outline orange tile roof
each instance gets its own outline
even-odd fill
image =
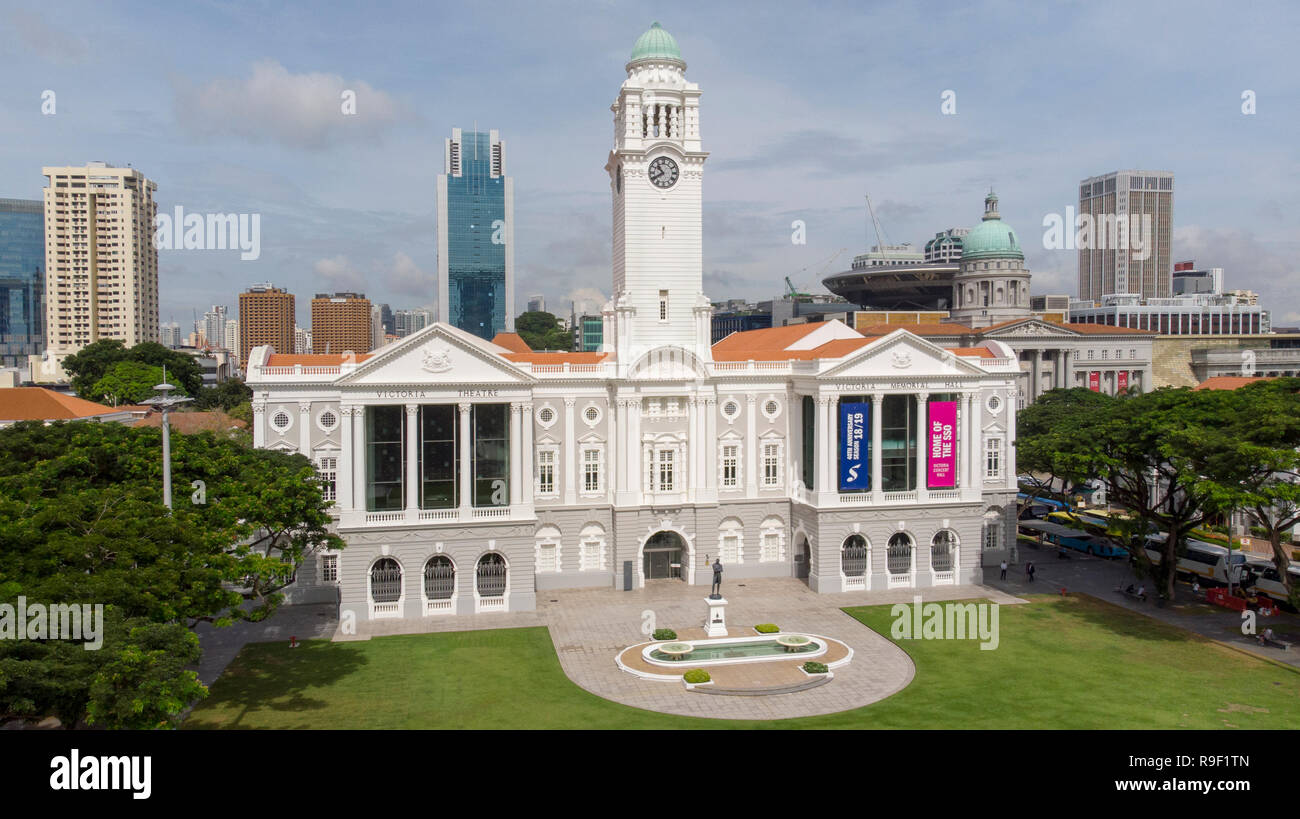
[[[292,366],[296,365],[311,366],[331,366],[341,364],[345,359],[345,355],[341,353],[337,354],[332,353],[326,354],[282,354],[277,353],[269,355],[265,366]],[[353,360],[358,363],[365,361],[371,357],[371,353],[353,354]]]
[[[235,428],[242,429],[248,426],[245,421],[233,418],[220,410],[206,411],[174,412],[169,414],[169,428],[182,433],[189,434],[204,431],[222,432]],[[135,422],[132,426],[141,427],[161,427],[161,413],[155,412]]]
[[[882,336],[902,328],[918,336],[943,336],[971,334],[975,332],[972,328],[954,323],[932,323],[900,324],[875,324],[856,328],[860,332],[866,335]]]
[[[821,322],[798,324],[732,333],[712,346],[712,357],[718,361],[786,359],[792,357],[786,353],[785,349],[810,333],[826,326]],[[797,351],[801,353],[812,351]]]
[[[978,347],[952,348],[945,348],[950,352],[958,356],[966,356],[968,357],[977,356],[981,358],[996,358],[1001,357],[986,346],[976,346]]]
[[[1196,386],[1193,390],[1234,390],[1251,383],[1273,379],[1265,377],[1221,376],[1215,376],[1207,379]]]
[[[513,352],[502,354],[507,360],[518,363],[545,364],[587,364],[598,363],[607,358],[608,354],[599,352]]]
[[[533,351],[518,333],[498,332],[492,340],[492,343],[505,348],[514,353],[529,353]]]
[[[86,418],[128,411],[128,407],[112,407],[40,387],[16,387],[0,389],[0,420],[10,421],[27,420],[53,420]]]

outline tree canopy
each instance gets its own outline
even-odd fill
[[[202,370],[194,357],[180,351],[170,349],[156,342],[143,342],[128,349],[120,339],[102,339],[63,359],[63,367],[70,377],[72,389],[81,397],[93,401],[103,401],[103,394],[95,392],[97,385],[115,364],[122,362],[135,362],[161,369],[165,366],[169,382],[179,387],[187,395],[196,396],[202,387]]]
[[[175,510],[170,512],[161,504],[161,429],[81,422],[52,424],[25,421],[0,432],[0,603],[15,603],[19,597],[45,603],[105,605],[108,636],[101,651],[90,651],[55,640],[0,640],[0,714],[58,713],[65,722],[92,718],[97,725],[141,727],[166,723],[203,689],[183,666],[197,659],[198,645],[190,629],[202,621],[224,626],[238,619],[264,619],[283,601],[281,592],[305,557],[320,548],[343,548],[342,540],[326,531],[331,520],[310,460],[300,455],[253,449],[209,433],[172,435]]]
[[[529,311],[520,315],[515,322],[516,331],[532,350],[570,351],[573,347],[573,338],[571,332],[560,327],[558,318],[549,312],[537,311]]]

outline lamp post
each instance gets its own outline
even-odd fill
[[[172,509],[172,495],[169,428],[168,413],[173,407],[194,400],[188,397],[170,395],[170,391],[176,388],[167,383],[164,369],[164,382],[154,387],[160,394],[141,403],[156,407],[161,411],[163,474],[163,493],[164,503],[168,510]]]

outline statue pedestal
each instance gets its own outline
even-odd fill
[[[725,622],[725,608],[728,602],[724,597],[706,597],[706,602],[708,606],[708,616],[704,625],[704,629],[708,637],[727,637],[727,628]]]

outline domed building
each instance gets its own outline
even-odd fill
[[[1013,229],[1000,218],[997,195],[991,191],[986,198],[983,219],[963,240],[960,267],[953,279],[950,320],[978,329],[1003,322],[1030,316],[1030,271],[1024,266],[1024,256]]]

